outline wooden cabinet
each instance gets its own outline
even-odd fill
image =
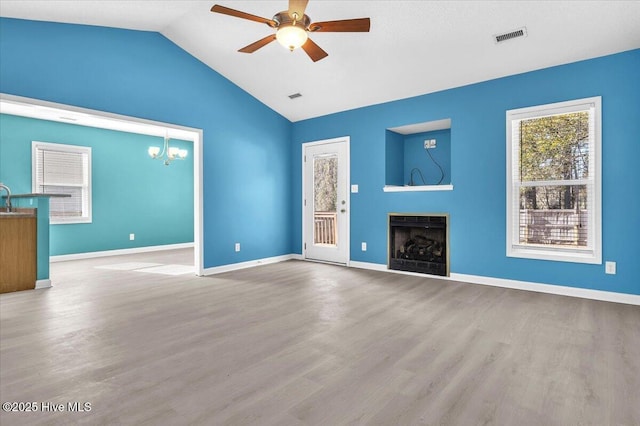
[[[29,289],[34,289],[37,277],[37,225],[35,211],[31,214],[0,215],[0,293],[4,293]]]

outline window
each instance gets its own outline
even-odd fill
[[[601,97],[590,98],[507,111],[507,256],[538,259],[601,264]]]
[[[51,197],[50,202],[50,219],[52,224],[83,223],[88,223],[92,222],[91,207],[91,148],[78,146],[38,142],[32,142],[32,185],[34,193],[51,194],[69,194],[69,197]]]

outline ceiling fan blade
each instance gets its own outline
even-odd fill
[[[239,49],[239,52],[246,53],[252,53],[268,44],[269,43],[275,40],[276,38],[275,34],[271,34],[257,41],[246,46],[241,49]]]
[[[321,48],[314,42],[309,38],[308,38],[306,42],[300,47],[306,52],[313,62],[320,60],[329,55]]]
[[[232,16],[257,22],[266,24],[270,26],[275,28],[277,24],[273,20],[261,17],[226,7],[219,5],[215,5],[211,8],[211,12],[214,12]]]
[[[296,13],[299,21],[304,15],[305,10],[308,3],[308,0],[289,0],[289,6],[288,11],[289,15],[293,18],[293,14]]]
[[[353,19],[332,21],[318,22],[312,23],[309,27],[309,31],[316,32],[369,32],[370,28],[370,18],[360,18],[358,19]]]

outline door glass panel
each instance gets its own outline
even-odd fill
[[[338,167],[338,157],[335,153],[330,155],[314,156],[314,244],[319,245],[329,245],[336,246],[337,238],[337,189]]]

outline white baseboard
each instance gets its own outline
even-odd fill
[[[150,246],[124,249],[90,252],[65,255],[50,256],[50,262],[59,262],[92,258],[133,254],[158,251],[181,249],[194,247],[194,242],[184,243],[166,245]]]
[[[35,289],[41,289],[53,287],[50,279],[40,279],[42,280],[37,280],[35,283]]]
[[[575,287],[537,283],[505,279],[461,274],[451,273],[449,279],[459,281],[475,284],[494,286],[545,293],[611,302],[635,305],[640,305],[640,295],[613,292]]]
[[[296,260],[305,260],[303,255],[301,254],[291,254],[291,259]]]
[[[619,303],[634,305],[640,305],[640,295],[613,292],[557,285],[552,285],[498,278],[452,273],[448,277],[444,277],[411,272],[392,270],[388,269],[386,264],[382,264],[352,261],[349,266],[364,269],[418,276],[476,284],[545,293],[574,297]]]
[[[297,255],[289,254],[288,255],[284,255],[260,259],[250,261],[242,262],[214,267],[204,269],[204,275],[212,275],[227,272],[263,265],[277,263],[293,259],[297,259]]]

